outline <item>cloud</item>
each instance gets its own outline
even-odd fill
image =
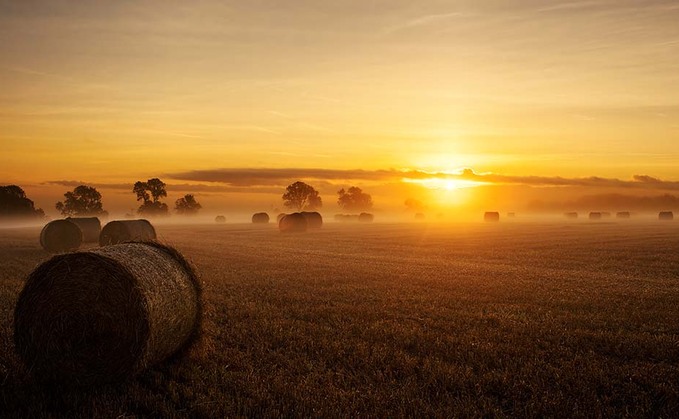
[[[488,185],[520,185],[536,187],[573,187],[674,190],[679,191],[679,182],[664,180],[646,175],[635,175],[629,180],[593,176],[577,178],[538,176],[520,176],[491,173],[483,173],[479,174],[468,168],[456,173],[442,172],[430,172],[418,170],[399,170],[393,169],[371,170],[348,170],[309,168],[221,168],[223,169],[202,170],[165,174],[169,178],[186,181],[211,182],[243,187],[264,186],[284,186],[296,180],[317,180],[331,182],[363,181],[390,182],[404,180],[416,181],[435,178],[445,180],[466,180]]]
[[[280,193],[280,188],[276,188],[259,185],[255,185],[247,187],[223,185],[209,185],[199,184],[177,183],[178,184],[166,183],[167,189],[169,193],[176,192],[211,193],[240,193],[244,192],[251,193]],[[80,185],[86,185],[101,189],[111,190],[128,191],[132,194],[133,183],[97,183],[69,180],[53,180],[41,183],[44,185],[51,185],[64,186],[70,188],[74,188]]]

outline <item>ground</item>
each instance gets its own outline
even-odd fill
[[[39,229],[0,229],[0,417],[173,417],[302,416],[330,417],[383,416],[672,417],[679,407],[679,223],[643,222],[541,222],[479,224],[326,224],[321,230],[291,235],[280,234],[273,225],[158,225],[159,239],[176,247],[195,264],[204,285],[205,316],[203,338],[184,356],[159,365],[119,385],[73,390],[35,385],[15,355],[12,336],[14,306],[26,275],[40,262],[51,257],[38,246]]]

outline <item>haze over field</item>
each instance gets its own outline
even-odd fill
[[[265,209],[280,204],[280,196],[287,184],[301,179],[319,189],[327,210],[333,212],[336,190],[355,184],[373,195],[376,211],[402,211],[405,198],[421,199],[434,210],[561,210],[570,207],[604,206],[614,193],[621,206],[643,209],[642,198],[679,193],[679,116],[679,6],[673,1],[464,1],[298,2],[180,1],[91,2],[0,0],[0,184],[19,184],[45,212],[55,216],[54,204],[65,192],[82,183],[98,187],[111,214],[126,212],[137,205],[131,191],[133,182],[159,176],[168,184],[169,202],[188,192],[196,195],[206,211]],[[650,210],[674,208],[675,199],[666,197]]]

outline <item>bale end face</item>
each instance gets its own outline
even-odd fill
[[[264,212],[260,213],[257,213],[253,214],[252,219],[252,223],[257,224],[268,224],[270,220],[270,218],[268,214]]]
[[[43,248],[49,252],[58,253],[77,250],[83,242],[83,234],[80,228],[75,224],[67,220],[56,220],[50,222],[44,226],[40,234],[40,243]]]

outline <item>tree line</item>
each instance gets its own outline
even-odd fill
[[[103,207],[102,196],[93,186],[80,185],[65,193],[63,200],[56,203],[55,208],[64,216],[107,216],[108,212]],[[131,191],[136,195],[136,200],[141,203],[136,212],[140,215],[150,217],[169,216],[169,206],[160,199],[167,197],[167,191],[166,184],[156,177],[144,181],[136,181]],[[42,209],[34,207],[34,202],[26,197],[24,190],[16,185],[0,186],[0,218],[44,218],[45,214]],[[301,181],[297,181],[287,186],[282,198],[285,207],[291,210],[300,211],[312,211],[320,209],[323,204],[318,191],[310,185]],[[372,197],[356,186],[338,190],[337,204],[346,211],[367,211],[373,207]],[[174,211],[181,215],[196,215],[202,207],[193,194],[187,194],[175,201]]]

